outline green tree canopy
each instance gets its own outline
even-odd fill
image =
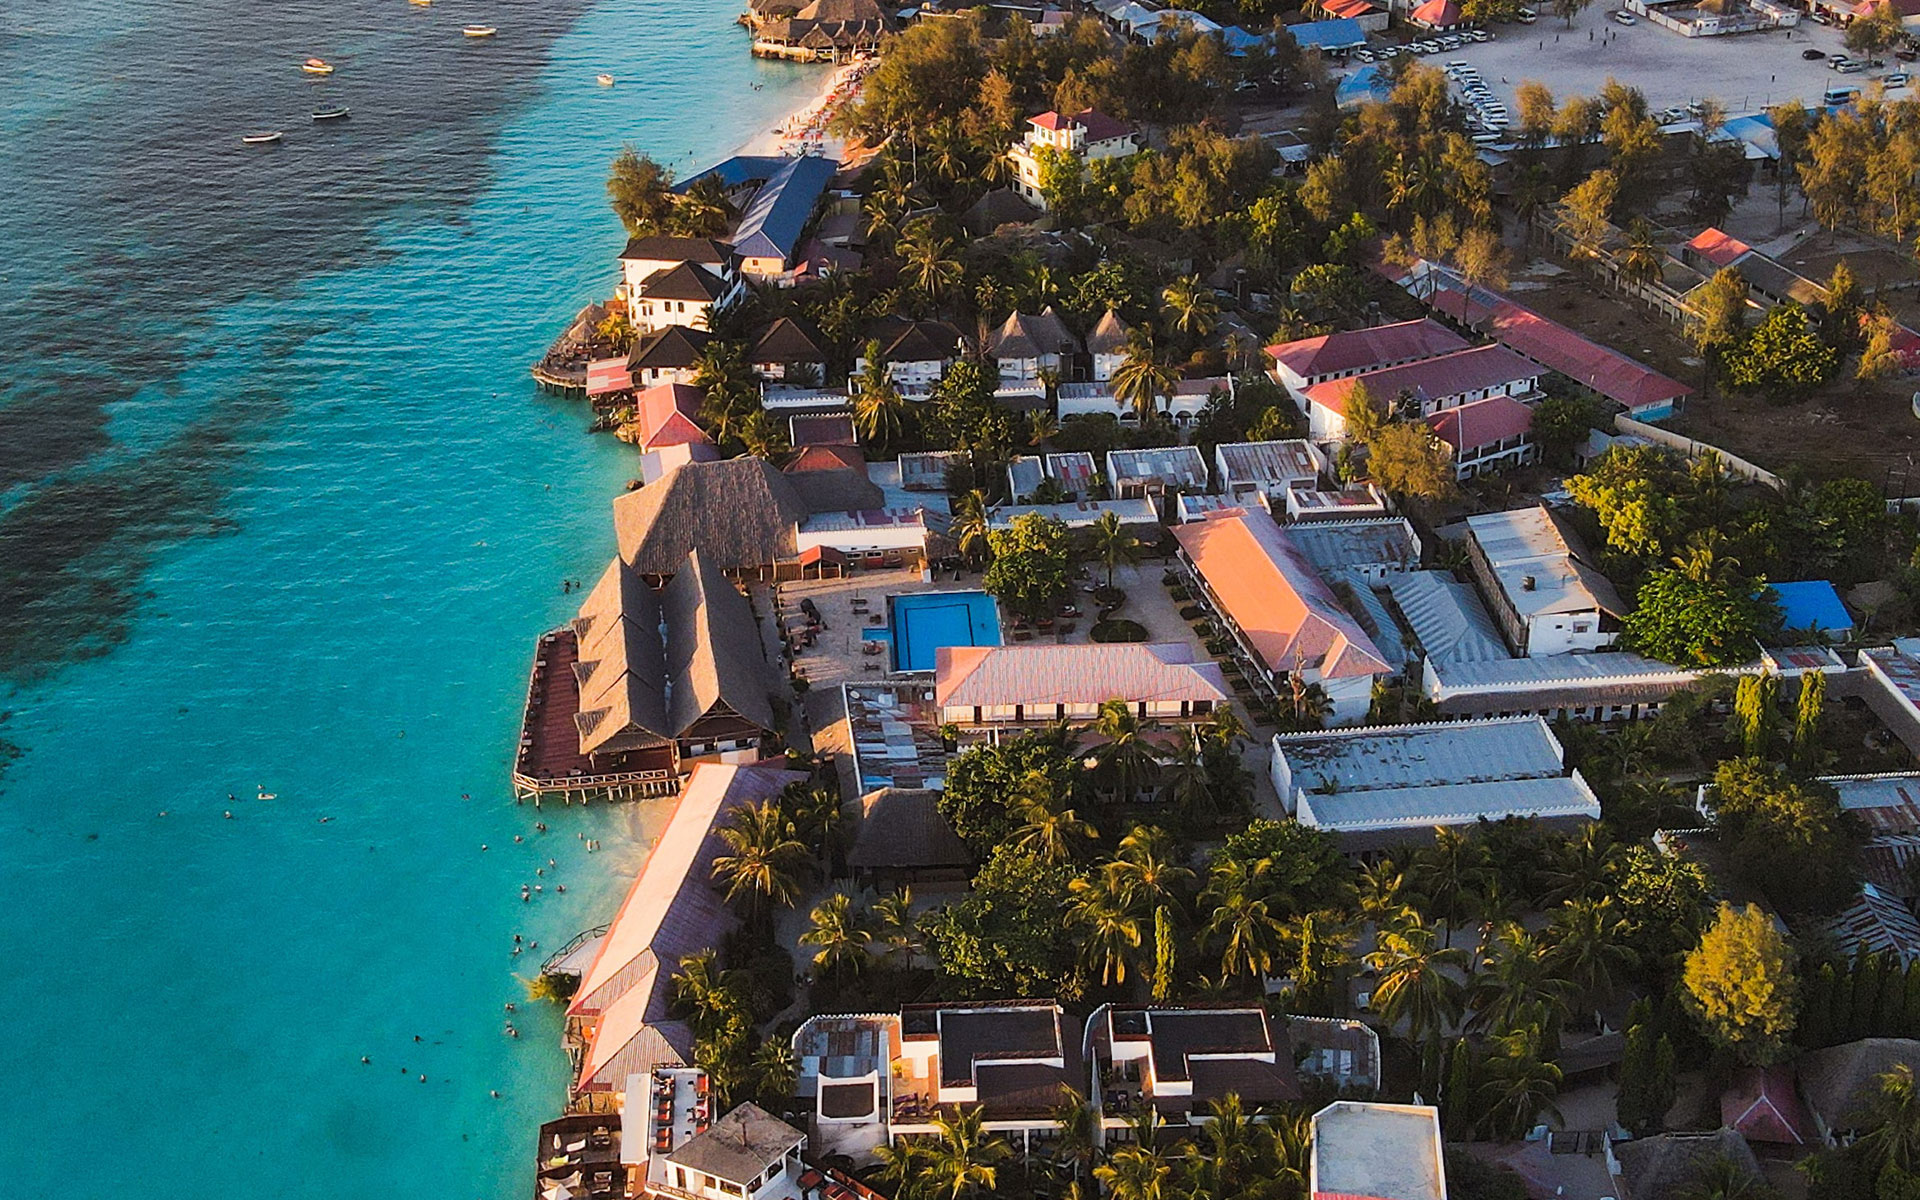
[[[1795,1024],[1798,989],[1791,950],[1765,911],[1753,904],[1739,911],[1722,902],[1715,921],[1686,959],[1683,970],[1684,1000],[1703,1032],[1713,1043],[1730,1049],[1746,1063],[1765,1064],[1778,1059]]]
[[[1728,384],[1736,390],[1760,393],[1773,403],[1788,403],[1804,399],[1839,372],[1839,352],[1819,339],[1804,309],[1790,302],[1775,306],[1745,339],[1722,356]]]
[[[983,587],[1015,611],[1032,619],[1047,616],[1068,590],[1068,577],[1072,564],[1072,543],[1064,521],[1037,513],[1025,513],[1016,517],[1008,528],[989,532],[988,539],[993,558],[983,578]]]
[[[1075,877],[1072,868],[1032,853],[1003,846],[992,853],[975,877],[968,896],[922,919],[929,952],[956,994],[974,997],[1047,996],[1071,998],[1080,992],[1075,969],[1077,944],[1062,918],[1070,903],[1069,882]]]
[[[1853,836],[1831,787],[1796,778],[1784,768],[1752,759],[1732,759],[1721,763],[1715,772],[1713,798],[1718,822],[1730,847],[1733,870],[1746,885],[1761,889],[1780,907],[1789,911],[1819,912],[1836,910],[1853,892],[1857,882],[1853,866]]]
[[[1663,661],[1687,666],[1717,666],[1749,661],[1757,655],[1760,640],[1778,631],[1781,619],[1778,605],[1768,596],[1755,594],[1750,584],[1740,581],[1724,582],[1696,579],[1675,568],[1651,571],[1636,595],[1634,608],[1624,622],[1625,641],[1632,650]]]

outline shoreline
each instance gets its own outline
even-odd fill
[[[845,161],[847,143],[845,139],[825,135],[825,125],[838,110],[859,94],[861,81],[877,64],[878,58],[864,58],[838,66],[824,80],[809,100],[790,111],[772,128],[757,132],[742,143],[733,153],[741,155],[791,155],[814,152]]]

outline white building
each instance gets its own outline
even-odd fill
[[[801,1200],[805,1192],[799,1178],[809,1169],[801,1158],[807,1146],[806,1135],[750,1102],[740,1105],[706,1129],[672,1150],[649,1160],[647,1182],[650,1189],[671,1189],[676,1196],[705,1200]]]
[[[1082,1051],[1090,1070],[1087,1093],[1096,1113],[1095,1137],[1102,1144],[1111,1136],[1129,1137],[1139,1111],[1150,1108],[1164,1124],[1198,1126],[1210,1118],[1209,1103],[1236,1094],[1250,1115],[1262,1108],[1299,1100],[1301,1093],[1287,1035],[1261,1007],[1165,1008],[1106,1005],[1089,1016]]]
[[[1051,373],[1057,383],[1066,377],[1079,351],[1079,341],[1050,305],[1037,315],[1014,313],[985,341],[985,352],[996,362],[998,371],[998,395],[1043,395],[1044,391],[1043,374]]]
[[[1108,482],[1114,496],[1124,498],[1151,496],[1177,491],[1206,492],[1209,480],[1207,465],[1198,448],[1193,446],[1173,446],[1133,450],[1111,450],[1106,455]]]
[[[1124,362],[1133,330],[1110,309],[1087,335],[1086,348],[1092,360],[1092,381],[1107,383]]]
[[[1357,571],[1370,585],[1382,586],[1393,576],[1418,569],[1422,545],[1411,523],[1400,516],[1339,521],[1311,522],[1288,527],[1289,536],[1321,574],[1339,571]]]
[[[1531,818],[1555,825],[1582,824],[1600,818],[1599,801],[1578,771],[1567,771],[1562,747],[1540,716],[1467,722],[1445,722],[1278,735],[1273,738],[1269,775],[1287,810],[1303,824],[1335,833],[1346,850],[1360,852],[1430,838],[1435,827],[1468,827],[1509,817]]]
[[[1610,581],[1588,561],[1570,529],[1543,504],[1532,508],[1474,515],[1466,519],[1469,562],[1491,611],[1516,656],[1535,657],[1597,650],[1616,643],[1627,610]]]
[[[1447,409],[1501,395],[1528,403],[1540,399],[1539,378],[1543,369],[1530,360],[1498,344],[1470,348],[1437,357],[1374,370],[1315,384],[1305,389],[1303,411],[1308,418],[1311,436],[1318,441],[1346,437],[1346,406],[1356,390],[1363,387],[1374,403],[1385,406],[1390,414],[1424,419]]]
[[[1304,409],[1306,390],[1320,383],[1468,349],[1472,343],[1432,319],[1424,318],[1356,330],[1339,332],[1270,346],[1265,352],[1274,363],[1272,375]]]
[[[1283,499],[1288,490],[1296,486],[1313,488],[1328,469],[1327,461],[1320,451],[1304,438],[1283,440],[1217,444],[1214,455],[1219,491],[1229,497],[1249,497],[1256,492],[1270,500]]]
[[[1334,1103],[1314,1114],[1308,1193],[1317,1197],[1365,1197],[1380,1200],[1448,1200],[1439,1109],[1427,1106],[1340,1101]]]
[[[622,275],[621,292],[629,307],[629,318],[637,328],[647,328],[640,304],[646,281],[688,263],[701,267],[723,280],[729,295],[740,285],[733,254],[728,247],[712,239],[649,235],[630,239],[619,258]]]
[[[1015,168],[1016,188],[1024,198],[1045,212],[1047,203],[1042,186],[1042,160],[1055,152],[1064,155],[1084,168],[1092,162],[1129,156],[1139,151],[1139,136],[1131,125],[1089,109],[1069,117],[1051,110],[1029,119],[1026,135],[1011,147],[1008,155]]]
[[[934,687],[940,722],[966,728],[1009,729],[1058,721],[1086,722],[1095,719],[1104,703],[1123,700],[1139,719],[1165,723],[1205,719],[1233,698],[1219,664],[1197,656],[1193,646],[1183,643],[1104,643],[942,647],[937,651]]]
[[[1325,521],[1345,521],[1388,516],[1392,510],[1386,495],[1374,483],[1364,481],[1340,487],[1326,488],[1298,485],[1288,488],[1284,497],[1284,514],[1291,523],[1306,523]]]
[[[714,270],[696,263],[682,263],[646,276],[629,295],[629,302],[636,330],[645,333],[671,325],[703,330],[709,329],[716,309],[722,309],[738,295],[743,285],[730,283]]]
[[[966,339],[956,328],[944,321],[886,317],[870,328],[860,356],[855,360],[854,375],[864,374],[868,368],[864,346],[878,341],[889,381],[906,397],[917,400],[925,399],[943,378],[951,364],[966,351]]]

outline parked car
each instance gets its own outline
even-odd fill
[[[1472,41],[1482,43],[1494,40],[1494,34],[1490,31],[1486,30],[1476,29],[1469,32],[1466,36]]]
[[[1523,24],[1531,24],[1537,21],[1538,15],[1535,10],[1525,7],[1517,8],[1514,16],[1516,21]]]
[[[1860,93],[1859,88],[1839,87],[1829,87],[1823,97],[1823,103],[1829,107],[1836,107],[1851,103],[1858,100]]]
[[[1883,87],[1889,89],[1904,88],[1910,85],[1912,77],[1908,72],[1901,71],[1890,73],[1882,77],[1880,81]]]
[[[1624,10],[1615,10],[1609,16],[1615,23],[1625,26],[1631,26],[1637,24],[1637,18],[1631,13]]]
[[[1910,63],[1920,59],[1920,52],[1911,47],[1902,46],[1894,51],[1895,58],[1901,61]]]
[[[1860,60],[1849,60],[1834,69],[1844,74],[1858,73],[1866,70],[1869,64]]]
[[[1813,61],[1819,60],[1826,57],[1824,52],[1813,48],[1808,48],[1801,51],[1801,56],[1804,60]]]
[[[1370,63],[1374,62],[1376,57],[1372,51],[1364,48],[1353,51],[1353,58],[1362,63]]]

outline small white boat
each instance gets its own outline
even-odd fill
[[[241,140],[245,144],[254,145],[271,144],[280,142],[284,136],[283,131],[263,131],[243,135]]]
[[[434,0],[408,0],[412,5],[420,7],[430,7]]]
[[[494,36],[498,32],[497,28],[489,25],[470,24],[462,27],[462,34],[469,38],[486,38]]]
[[[320,58],[308,58],[301,66],[302,71],[309,74],[324,76],[332,74],[335,69],[333,65]]]
[[[615,79],[611,74],[605,73],[601,73],[596,76],[596,80],[600,87],[611,87],[615,85]]]
[[[314,112],[311,116],[312,121],[316,123],[322,123],[347,119],[350,115],[350,109],[345,106],[338,107]]]

